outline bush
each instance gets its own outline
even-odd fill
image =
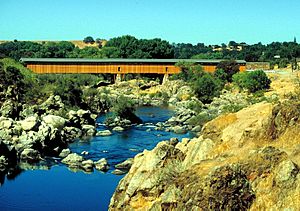
[[[258,70],[258,71],[247,72],[235,74],[233,77],[233,81],[239,88],[248,90],[250,93],[254,93],[261,90],[265,90],[270,88],[270,85],[271,81],[267,76],[262,70]]]
[[[215,118],[215,115],[211,115],[211,114],[204,112],[200,112],[202,113],[198,113],[195,117],[194,115],[193,117],[189,119],[188,123],[193,126],[197,126],[198,125],[202,127],[204,124],[210,121]]]
[[[26,93],[27,87],[25,83],[24,77],[20,70],[18,68],[11,66],[4,67],[6,66],[1,62],[0,63],[0,77],[1,91],[5,91],[4,92],[10,87],[12,92],[10,93],[17,101],[21,100],[24,96],[25,91]]]
[[[129,98],[122,95],[120,96],[119,96],[113,104],[112,111],[118,116],[122,119],[127,119],[131,121],[131,123],[142,123],[142,120],[134,114],[135,110],[135,105],[133,101]]]
[[[201,65],[196,65],[192,63],[184,62],[179,62],[175,65],[181,69],[181,72],[172,76],[172,79],[178,79],[189,82],[193,81],[202,76],[205,74]]]
[[[214,77],[215,77],[221,80],[222,81],[226,82],[227,81],[227,77],[228,77],[226,73],[223,69],[217,69],[214,73]]]
[[[135,112],[135,109],[134,104],[132,100],[122,95],[118,97],[114,103],[113,107],[112,109],[115,114],[116,112],[116,115],[121,117],[122,118],[126,118],[131,114]]]
[[[213,78],[213,76],[207,73],[205,75],[199,78],[195,81],[193,82],[192,86],[195,92],[195,93],[201,102],[205,103],[209,103],[212,102],[213,98],[218,96],[222,86],[221,87],[220,81]]]
[[[278,63],[278,68],[286,68],[288,66],[289,62],[289,60],[285,58],[284,59],[280,59],[280,61]]]
[[[225,72],[222,72],[222,77],[225,77],[223,78],[227,80],[225,81],[232,82],[232,76],[237,73],[239,72],[239,66],[237,62],[233,60],[229,61],[221,61],[217,66],[217,72],[218,70],[222,70]]]
[[[5,87],[4,86],[6,82],[5,77],[5,73],[4,66],[2,62],[0,62],[0,84],[2,91]]]

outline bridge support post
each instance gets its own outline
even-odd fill
[[[163,79],[162,84],[165,84],[168,80],[169,76],[170,75],[166,73],[166,75],[165,73]]]
[[[122,81],[122,74],[117,74],[115,79],[115,83],[118,83]]]

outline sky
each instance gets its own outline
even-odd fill
[[[260,42],[266,44],[275,41],[293,41],[294,37],[300,39],[300,0],[0,0],[0,40],[81,40],[88,35],[95,38],[108,39],[119,36],[128,35],[146,39],[159,38],[166,40],[172,43],[195,43],[216,44],[227,43],[232,40],[252,44]]]

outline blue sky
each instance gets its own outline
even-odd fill
[[[292,41],[295,35],[300,41],[300,0],[182,0],[83,0],[0,0],[0,40],[80,40],[89,35],[95,38],[103,38],[107,39],[118,36],[129,34],[139,38],[154,38],[158,37],[173,42],[187,42],[195,44],[201,42],[208,44],[215,44],[228,43],[231,39],[240,42],[244,41],[250,44],[259,42],[268,43],[275,41]]]

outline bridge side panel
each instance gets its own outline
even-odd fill
[[[171,74],[175,74],[180,72],[180,68],[176,67],[172,65],[168,65],[146,64],[29,64],[26,66],[34,72],[39,74],[48,73],[75,73],[103,73],[120,74],[133,73],[139,74],[139,73],[143,74],[147,73],[164,74],[166,73]]]

